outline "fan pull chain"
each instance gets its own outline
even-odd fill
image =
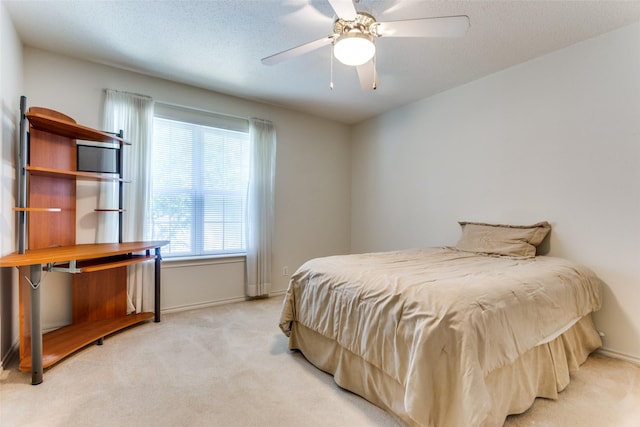
[[[377,89],[377,53],[374,53],[373,62],[373,80],[372,89],[375,90]]]
[[[333,67],[334,49],[334,45],[332,41],[331,48],[330,68],[330,83],[329,87],[331,91],[332,91],[334,87],[333,80]]]

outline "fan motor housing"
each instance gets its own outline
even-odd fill
[[[352,30],[358,30],[365,34],[377,37],[379,36],[375,30],[377,21],[372,15],[362,12],[357,12],[356,20],[349,21],[339,18],[335,21],[333,31],[334,31],[334,35],[339,36]]]

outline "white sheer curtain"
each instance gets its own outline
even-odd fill
[[[125,212],[123,216],[123,241],[140,241],[149,239],[146,223],[146,210],[148,206],[150,178],[150,165],[154,109],[152,97],[107,89],[106,88],[102,128],[107,131],[117,132],[123,130],[125,139],[132,144],[124,147],[123,176],[128,181],[123,187],[123,205]],[[128,267],[128,312],[153,311],[154,298],[153,281],[153,263],[142,263]],[[117,241],[117,213],[103,213],[100,219],[97,234],[97,242]],[[117,187],[113,184],[101,184],[99,198],[99,206],[110,203],[117,205]]]
[[[274,196],[276,145],[276,135],[274,126],[271,122],[253,118],[250,121],[250,171],[247,198],[246,245],[246,278],[247,282],[246,293],[249,297],[265,296],[269,294],[271,283],[272,240],[274,217]]]

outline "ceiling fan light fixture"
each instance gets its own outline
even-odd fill
[[[369,34],[364,33],[358,30],[351,30],[340,35],[337,39],[334,46],[334,56],[342,63],[349,66],[358,66],[366,63],[373,58],[375,51],[375,45],[373,41],[373,37]]]

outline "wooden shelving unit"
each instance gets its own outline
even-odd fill
[[[31,370],[33,385],[43,381],[43,370],[93,342],[101,342],[105,336],[153,318],[160,322],[160,247],[166,245],[167,241],[133,242],[122,242],[122,197],[119,197],[119,206],[108,209],[96,209],[100,212],[115,212],[119,217],[119,243],[76,245],[75,231],[76,227],[75,196],[76,180],[101,180],[118,181],[120,194],[124,180],[121,173],[122,147],[129,144],[123,137],[77,124],[73,119],[61,113],[45,108],[33,107],[26,111],[26,98],[21,97],[21,136],[18,173],[18,206],[14,209],[18,216],[18,252],[0,258],[0,267],[14,266],[20,268],[20,370]],[[72,324],[43,335],[40,324],[40,291],[42,270],[72,273]],[[127,314],[127,268],[132,265],[151,261],[155,262],[155,303],[154,312]],[[113,144],[118,148],[117,174],[77,171],[77,140]]]

